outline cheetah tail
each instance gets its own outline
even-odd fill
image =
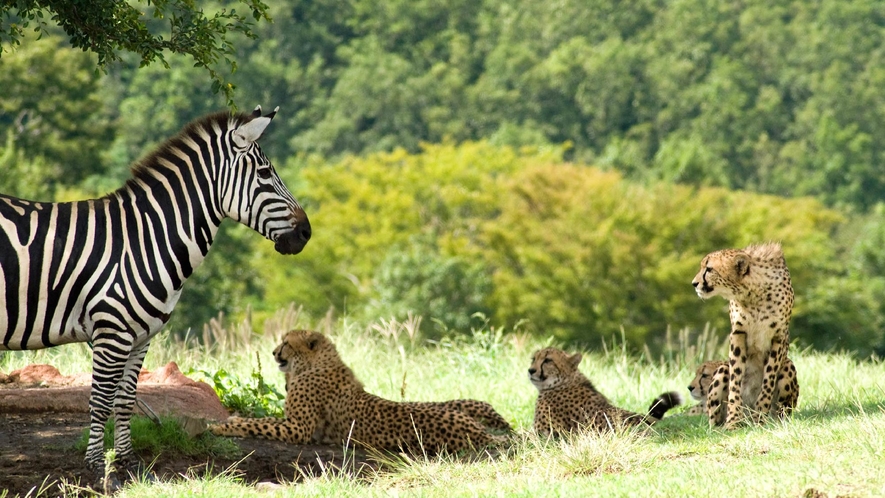
[[[674,391],[661,394],[653,401],[648,411],[648,416],[655,419],[661,419],[667,411],[683,403],[683,397],[677,392]]]

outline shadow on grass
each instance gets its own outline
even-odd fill
[[[832,402],[825,402],[817,406],[803,407],[793,412],[791,418],[783,422],[773,419],[761,426],[751,426],[743,427],[733,431],[727,431],[721,427],[710,428],[706,416],[701,415],[692,416],[682,415],[677,415],[664,418],[653,427],[657,441],[662,443],[671,442],[677,439],[686,442],[725,439],[746,434],[766,427],[770,428],[781,424],[802,423],[830,421],[851,417],[885,413],[885,399],[879,402],[868,402],[860,404],[844,402],[840,403]]]
[[[847,417],[885,412],[885,399],[879,402],[853,403],[837,403],[825,402],[820,406],[803,407],[793,413],[792,417],[796,420],[830,420]]]

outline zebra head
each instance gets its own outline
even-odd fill
[[[261,116],[261,107],[257,106],[251,116],[244,116],[229,130],[230,144],[232,151],[232,177],[226,182],[222,182],[226,191],[221,193],[222,209],[225,215],[250,227],[275,243],[275,250],[282,254],[298,254],[311,237],[311,228],[307,215],[279,177],[273,166],[261,150],[257,142],[279,108],[265,116]]]

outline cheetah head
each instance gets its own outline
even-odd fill
[[[330,355],[337,357],[337,351],[333,343],[324,335],[318,332],[303,330],[292,330],[285,334],[280,344],[274,349],[273,354],[281,371],[287,374],[296,374],[309,369]]]
[[[579,352],[571,355],[561,350],[554,348],[545,348],[534,353],[532,359],[530,368],[528,369],[529,379],[536,388],[541,391],[555,387],[567,379],[576,372],[582,356]]]
[[[751,257],[742,251],[729,249],[710,253],[702,260],[698,274],[694,277],[692,284],[700,298],[705,299],[715,296],[721,296],[728,300],[734,300],[739,292],[741,282],[750,273]]]
[[[689,385],[688,388],[693,399],[700,402],[704,402],[708,395],[713,376],[719,367],[727,363],[723,361],[706,361],[699,366],[696,372],[696,375]]]

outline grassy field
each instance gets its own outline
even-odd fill
[[[536,392],[526,377],[530,354],[550,341],[495,329],[483,329],[460,339],[430,344],[414,339],[414,324],[381,322],[365,326],[344,321],[307,323],[294,310],[286,310],[265,324],[263,333],[255,333],[247,325],[215,326],[197,340],[180,341],[161,335],[152,346],[145,364],[150,369],[175,360],[184,372],[191,368],[212,372],[222,367],[246,380],[260,361],[263,378],[282,390],[282,376],[276,371],[271,352],[281,332],[293,326],[313,328],[329,334],[369,391],[396,400],[440,400],[465,397],[487,400],[518,429],[513,448],[505,455],[468,462],[449,458],[407,461],[394,469],[358,480],[331,470],[327,475],[287,487],[254,487],[231,476],[207,479],[196,476],[151,485],[133,484],[118,495],[128,497],[197,496],[458,496],[786,496],[885,496],[885,365],[879,361],[857,361],[844,354],[823,354],[792,348],[791,356],[797,366],[801,391],[798,409],[791,420],[729,432],[710,429],[703,417],[667,417],[649,433],[587,434],[560,441],[540,440],[530,432]],[[725,353],[715,334],[707,333],[699,339],[677,333],[665,355],[632,354],[611,345],[590,350],[581,365],[582,370],[616,405],[641,412],[658,393],[668,390],[685,391],[699,361]],[[89,371],[89,349],[76,345],[37,352],[4,354],[0,361],[0,370],[7,371],[30,362],[52,363],[65,373]]]

